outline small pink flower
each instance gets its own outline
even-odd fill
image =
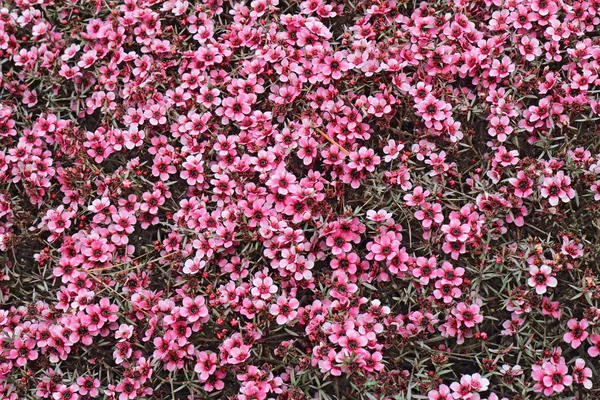
[[[592,357],[598,357],[599,354],[600,356],[600,334],[594,334],[590,335],[590,340],[592,344],[592,346],[588,348],[588,351],[587,351],[591,358]]]
[[[345,59],[345,55],[341,52],[337,52],[332,56],[327,56],[324,60],[324,64],[321,64],[320,72],[326,76],[331,76],[331,78],[337,80],[341,78],[343,72],[347,71],[350,67],[349,63]]]
[[[38,357],[38,351],[34,350],[35,346],[35,341],[30,338],[22,339],[17,337],[13,344],[13,349],[10,350],[8,354],[9,358],[15,360],[16,365],[20,367],[24,366],[29,360],[36,360]]]
[[[578,358],[575,362],[575,366],[573,367],[573,371],[572,375],[573,377],[573,381],[578,384],[582,384],[586,389],[592,389],[592,382],[590,378],[592,377],[592,371],[589,367],[585,367],[585,360]]]
[[[196,373],[200,374],[201,381],[207,381],[210,376],[216,371],[217,365],[217,355],[211,352],[201,351],[198,355],[194,369]]]
[[[510,57],[504,56],[501,61],[497,59],[493,60],[490,71],[489,70],[489,75],[494,77],[503,78],[511,74],[515,69],[515,65],[511,61]]]
[[[508,136],[514,129],[509,125],[510,119],[506,116],[497,117],[499,116],[493,116],[490,120],[490,127],[488,130],[489,135],[497,138],[501,142],[505,142]]]
[[[418,257],[415,262],[416,266],[413,268],[412,273],[416,278],[419,278],[420,283],[424,285],[429,284],[430,279],[437,276],[436,265],[436,260],[435,256],[431,256],[429,259],[422,257]]]
[[[183,300],[183,306],[180,311],[181,316],[186,318],[190,322],[194,322],[205,319],[208,315],[208,309],[205,305],[205,301],[204,297],[200,296],[196,296],[193,300],[191,297],[185,297]]]
[[[278,289],[276,285],[273,284],[273,280],[269,277],[259,278],[257,277],[252,281],[253,287],[251,290],[253,296],[262,298],[264,300],[270,300],[272,294],[276,293]]]
[[[370,372],[379,371],[384,370],[385,366],[381,361],[383,360],[383,356],[381,352],[376,351],[371,354],[363,355],[359,360],[361,367]]]
[[[535,265],[531,265],[529,270],[530,276],[528,283],[530,286],[535,288],[537,294],[542,294],[546,292],[548,287],[557,287],[557,279],[550,274],[552,274],[552,270],[549,266],[545,265],[539,267]]]
[[[418,103],[416,107],[419,112],[424,120],[429,123],[433,120],[441,121],[446,116],[445,112],[451,109],[450,105],[442,101],[437,99],[431,95],[427,95],[427,97]]]
[[[466,327],[473,327],[477,324],[483,322],[483,316],[479,314],[480,309],[478,305],[472,304],[468,306],[463,302],[460,302],[456,307],[456,311],[452,313],[456,316],[457,320],[461,321]]]
[[[91,397],[97,397],[99,394],[100,381],[90,376],[81,376],[77,378],[76,382],[79,387],[79,393],[83,396],[89,395]]]
[[[269,311],[272,315],[276,316],[276,320],[279,325],[283,325],[295,319],[298,314],[296,310],[299,306],[299,302],[297,299],[293,298],[289,300],[284,296],[280,296],[277,300],[277,303],[270,306]]]
[[[62,384],[58,386],[58,390],[53,393],[52,395],[55,400],[66,400],[64,399],[73,400],[78,400],[80,397],[78,393],[80,388],[77,384],[73,384],[69,386],[63,385]]]
[[[589,325],[588,321],[585,319],[578,321],[575,319],[570,319],[567,324],[570,331],[564,334],[563,338],[566,342],[571,344],[572,348],[576,349],[580,346],[583,341],[587,338],[589,334],[586,330]]]
[[[443,384],[441,384],[438,388],[437,390],[432,390],[428,392],[428,399],[431,400],[453,400],[454,398],[451,393],[450,389],[447,385]]]
[[[504,166],[517,165],[519,161],[519,152],[516,150],[509,151],[503,146],[499,146],[496,152],[495,157],[495,161],[501,165]]]
[[[527,177],[524,171],[518,171],[516,177],[517,178],[509,178],[509,182],[515,189],[514,193],[518,197],[522,198],[526,198],[533,194],[533,190],[532,188],[533,184],[533,180]]]
[[[562,364],[544,363],[542,367],[544,374],[542,379],[543,387],[543,393],[548,396],[554,393],[561,393],[566,387],[571,385],[573,380],[571,376],[567,375],[568,369],[566,365]]]
[[[366,346],[368,342],[368,340],[365,336],[361,335],[356,331],[351,329],[345,332],[345,336],[341,336],[338,342],[340,346],[349,353],[352,353]]]
[[[564,175],[563,171],[559,171],[554,177],[545,177],[540,189],[541,197],[548,198],[550,205],[554,206],[558,205],[559,201],[568,202],[575,197],[575,190],[569,186],[571,181],[569,177]]]
[[[441,204],[437,203],[432,204],[428,202],[422,202],[421,205],[421,209],[416,211],[414,214],[416,219],[422,221],[423,228],[427,229],[431,227],[433,223],[439,224],[443,222],[444,218],[443,214],[441,212]]]
[[[452,242],[457,241],[464,242],[468,239],[471,228],[468,224],[463,224],[457,219],[452,219],[449,224],[442,225],[441,229],[446,235],[445,237],[447,241]]]

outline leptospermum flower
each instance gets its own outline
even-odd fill
[[[552,274],[552,270],[550,266],[544,265],[539,267],[535,265],[531,265],[529,271],[530,275],[531,275],[528,281],[529,286],[534,287],[536,291],[536,293],[541,294],[546,293],[548,287],[557,287],[557,280]]]
[[[431,256],[429,259],[422,257],[418,257],[415,261],[416,266],[412,269],[412,273],[423,285],[427,285],[432,277],[438,276],[438,273],[436,269],[436,260],[435,256]]]
[[[454,397],[451,392],[449,387],[445,384],[441,384],[437,389],[438,390],[432,390],[428,392],[428,399],[431,400],[450,400],[454,399]]]
[[[573,379],[575,383],[583,385],[583,387],[590,390],[593,386],[592,380],[590,379],[592,376],[592,370],[586,366],[585,360],[580,358],[576,358],[572,373]]]
[[[564,334],[563,338],[566,342],[571,344],[572,348],[576,349],[585,341],[589,334],[586,330],[589,326],[589,322],[585,319],[579,321],[575,319],[570,319],[567,324],[568,329],[569,327],[569,332]]]
[[[342,52],[337,52],[330,56],[326,56],[324,60],[324,64],[320,64],[319,72],[326,76],[331,76],[332,79],[337,80],[341,78],[343,72],[347,71],[350,67],[347,61],[346,61]]]
[[[408,206],[415,206],[423,204],[427,197],[431,194],[429,190],[424,190],[422,186],[417,186],[413,189],[413,193],[404,195],[403,199],[404,199]],[[441,211],[441,206],[440,209]]]
[[[207,381],[210,376],[216,371],[217,367],[217,354],[210,352],[203,351],[198,354],[194,371],[199,374],[201,381]]]
[[[430,127],[434,126],[435,121],[440,121],[447,117],[451,106],[443,101],[436,99],[433,95],[429,95],[423,99],[423,100],[416,104],[416,108],[421,115],[425,122],[426,126]]]
[[[533,190],[532,188],[533,184],[533,180],[526,176],[525,171],[518,171],[515,178],[511,178],[507,181],[515,188],[515,195],[521,198],[526,198],[533,194]]]
[[[58,390],[52,395],[55,400],[62,400],[67,399],[78,400],[80,397],[78,393],[80,388],[77,384],[73,384],[69,386],[65,385],[59,385]]]
[[[594,334],[590,335],[590,341],[592,344],[592,346],[588,348],[587,352],[590,357],[597,357],[600,353],[600,335],[598,334]]]
[[[568,373],[568,367],[563,363],[556,364],[549,362],[544,362],[541,366],[537,365],[532,365],[532,377],[536,382],[533,387],[535,392],[540,392],[547,396],[549,396],[555,393],[562,393],[566,387],[572,385],[573,379]]]
[[[477,324],[483,322],[483,316],[479,314],[480,309],[478,305],[472,304],[467,306],[463,301],[456,306],[456,311],[454,314],[458,320],[462,322],[466,327],[473,327]]]
[[[13,344],[13,347],[8,353],[9,358],[15,360],[16,365],[22,367],[29,361],[37,360],[39,355],[38,351],[34,350],[35,346],[35,340],[28,338],[16,338]]]
[[[460,382],[454,382],[450,385],[450,389],[453,391],[453,395],[454,399],[463,397],[470,398],[477,396],[473,393],[488,390],[489,380],[486,378],[481,377],[481,375],[476,373],[472,375],[465,375],[461,377]]]
[[[180,311],[181,316],[185,317],[188,321],[193,322],[200,320],[204,321],[204,320],[208,315],[208,309],[205,305],[205,299],[201,296],[196,296],[195,298],[187,297],[183,298],[183,306]]]
[[[368,341],[366,337],[360,334],[352,329],[345,332],[345,335],[341,336],[338,343],[345,351],[349,353],[353,353],[357,351],[367,345]]]
[[[471,230],[470,226],[466,224],[462,224],[458,219],[452,219],[449,224],[444,225],[440,228],[446,235],[445,237],[448,242],[456,242],[454,241],[464,242],[468,239],[468,235]]]
[[[253,287],[251,290],[252,295],[256,297],[260,297],[265,300],[269,300],[272,296],[278,290],[277,286],[273,284],[273,280],[269,277],[260,278],[258,277],[252,281]]]
[[[279,296],[277,300],[276,304],[272,304],[269,309],[270,314],[276,316],[276,320],[279,325],[283,325],[289,321],[293,320],[298,315],[296,310],[300,304],[296,298],[289,299],[284,296]]]
[[[441,212],[442,208],[439,203],[435,203],[423,202],[421,205],[421,209],[416,211],[414,215],[417,219],[422,221],[423,227],[427,229],[431,227],[433,223],[439,224],[444,221],[444,217]]]
[[[97,397],[99,394],[100,381],[97,379],[90,376],[81,376],[77,378],[76,382],[79,388],[79,393],[83,396],[89,395],[91,397]]]
[[[566,203],[575,197],[575,190],[570,185],[571,181],[569,177],[565,175],[563,171],[559,171],[554,177],[550,177],[544,178],[540,192],[543,198],[548,198],[550,205],[555,206],[559,204],[559,200]]]

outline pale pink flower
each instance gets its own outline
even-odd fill
[[[535,289],[537,294],[541,294],[546,293],[548,287],[556,287],[557,283],[557,279],[552,276],[552,270],[550,266],[544,265],[540,267],[535,265],[531,265],[529,270],[530,276],[528,280],[528,284]]]

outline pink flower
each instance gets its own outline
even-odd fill
[[[251,290],[253,296],[262,298],[264,300],[270,300],[272,294],[276,293],[278,289],[276,285],[273,284],[273,280],[269,277],[265,277],[261,278],[257,277],[252,281],[253,287]]]
[[[585,367],[585,360],[578,358],[575,362],[575,366],[573,367],[573,371],[572,375],[573,377],[573,381],[578,384],[582,384],[586,389],[591,389],[593,385],[591,379],[592,375],[592,371],[589,367]]]
[[[518,46],[520,54],[524,56],[527,61],[533,61],[537,57],[539,57],[542,53],[542,48],[540,47],[540,43],[538,39],[534,38],[525,35],[521,37],[520,42]],[[528,15],[524,9],[518,18],[514,26],[518,26],[517,21],[520,26],[523,22],[527,26],[531,26]],[[526,8],[520,5],[519,7]]]
[[[13,343],[13,348],[8,353],[9,358],[15,360],[16,365],[20,367],[24,366],[29,360],[36,360],[38,357],[38,352],[34,350],[35,346],[35,341],[30,338],[21,339],[23,338],[16,338]]]
[[[490,71],[489,70],[489,75],[494,77],[503,78],[511,74],[515,69],[515,65],[511,61],[510,57],[504,56],[501,61],[497,59],[493,60]]]
[[[514,192],[516,196],[522,198],[526,198],[533,194],[533,190],[532,188],[533,184],[533,180],[527,177],[524,171],[518,171],[516,177],[517,178],[509,178],[508,180],[511,185],[515,188]]]
[[[460,289],[456,287],[449,283],[444,283],[440,280],[435,281],[435,289],[433,294],[436,299],[441,300],[446,304],[451,303],[455,298],[459,298],[462,293]]]
[[[567,325],[570,330],[562,336],[566,343],[570,343],[573,349],[578,348],[581,344],[587,338],[589,334],[586,330],[589,325],[588,321],[585,319],[578,321],[575,319],[570,319],[567,324]]]
[[[437,203],[432,204],[424,201],[421,205],[421,209],[416,211],[414,214],[417,219],[422,221],[422,226],[426,229],[430,228],[434,222],[439,225],[444,219],[441,209],[442,209],[441,204]]]
[[[416,107],[419,112],[424,120],[428,123],[428,126],[432,126],[431,121],[434,120],[440,121],[446,117],[446,111],[450,111],[451,107],[450,105],[440,100],[437,100],[433,95],[428,95],[423,100],[417,103]]]
[[[223,117],[223,123],[226,124],[231,120],[235,121],[240,122],[246,117],[244,116],[251,113],[251,108],[246,95],[241,93],[234,97],[228,97],[224,99],[222,103],[222,107],[220,107],[216,110],[216,114]]]
[[[190,322],[195,322],[199,320],[204,320],[208,315],[208,309],[205,305],[205,299],[201,296],[197,296],[193,299],[190,297],[185,297],[183,300],[183,306],[180,310],[181,316],[186,318]]]
[[[506,116],[493,116],[490,120],[490,126],[491,126],[488,130],[489,135],[493,137],[497,137],[500,142],[506,141],[507,137],[513,130],[509,125],[510,119]]]
[[[454,398],[452,395],[448,386],[444,384],[441,384],[438,388],[437,390],[432,390],[428,392],[428,399],[431,400],[453,400]]]
[[[78,400],[80,397],[78,393],[80,388],[77,384],[73,384],[69,386],[63,385],[62,384],[58,386],[58,390],[53,393],[52,395],[55,400],[66,400],[64,399],[73,400]]]
[[[400,143],[397,144],[395,140],[394,139],[390,139],[387,145],[383,147],[383,151],[386,156],[385,155],[384,160],[387,164],[388,163],[395,159],[400,155],[400,151],[404,148],[404,144]]]
[[[435,256],[431,256],[429,259],[422,257],[417,257],[416,262],[415,261],[416,267],[412,271],[413,276],[419,279],[420,283],[424,285],[428,284],[431,278],[437,276],[436,265],[436,260]]]
[[[161,125],[165,124],[167,120],[165,116],[167,110],[165,106],[158,104],[152,104],[148,109],[144,111],[144,117],[153,125]]]
[[[357,152],[351,152],[349,157],[351,161],[348,164],[349,167],[358,171],[365,169],[366,171],[373,172],[376,166],[380,164],[380,157],[374,154],[374,150],[365,147],[361,147]]]
[[[159,190],[156,190],[151,193],[147,192],[143,193],[142,197],[145,202],[140,205],[140,210],[147,211],[151,214],[158,214],[158,207],[165,203],[165,199]]]
[[[544,395],[549,396],[555,393],[559,393],[563,392],[566,386],[570,386],[573,380],[571,376],[566,374],[569,372],[567,366],[562,363],[556,364],[549,362],[544,362],[542,366],[532,365],[532,378],[537,381],[534,386],[534,392],[543,392]]]
[[[363,354],[359,360],[361,367],[370,372],[379,371],[383,370],[386,366],[381,362],[383,359],[383,355],[378,351],[376,351],[371,354]]]
[[[269,310],[270,314],[276,316],[276,320],[279,325],[283,325],[295,319],[298,314],[296,310],[299,305],[299,301],[294,298],[288,300],[285,296],[281,296],[277,299],[277,303],[270,306]]]
[[[110,248],[105,238],[101,238],[97,239],[93,239],[87,246],[82,249],[81,253],[90,259],[88,260],[95,261],[104,262],[108,260],[109,256],[109,252]]]
[[[456,311],[453,312],[457,319],[463,323],[467,327],[473,327],[477,324],[483,322],[483,316],[479,314],[479,306],[472,304],[467,306],[463,301],[456,306]]]
[[[456,399],[475,399],[480,397],[472,393],[477,392],[488,390],[489,380],[486,378],[481,377],[481,375],[476,373],[472,375],[463,375],[460,380],[460,382],[454,382],[449,386],[453,391],[453,397]]]
[[[115,338],[120,341],[122,342],[127,340],[127,339],[131,338],[132,334],[133,334],[134,326],[126,324],[121,324],[118,329],[115,333]]]
[[[406,194],[403,198],[406,202],[408,206],[414,206],[423,204],[426,198],[431,194],[429,190],[425,190],[420,186],[416,186],[413,190],[413,194]]]
[[[137,390],[140,386],[140,383],[130,378],[125,378],[116,386],[115,390],[120,393],[118,400],[134,400],[137,396]]]
[[[341,78],[343,72],[349,70],[350,66],[346,60],[344,54],[341,52],[336,52],[331,56],[326,56],[324,60],[324,64],[321,64],[320,73],[326,76],[331,76],[331,78],[337,80]]]
[[[542,301],[542,314],[551,316],[554,318],[559,319],[562,313],[561,314],[560,306],[560,302],[558,301],[551,301],[547,298],[549,297],[544,297]]]
[[[186,159],[182,166],[183,168],[180,174],[181,178],[186,180],[187,184],[191,186],[204,182],[204,173],[202,157],[199,155],[189,155]]]
[[[200,374],[200,378],[203,382],[208,380],[211,375],[216,371],[217,365],[217,358],[216,354],[203,351],[198,354],[194,370],[196,373]]]
[[[471,230],[470,226],[466,224],[462,224],[459,219],[452,219],[449,224],[443,225],[442,224],[441,231],[447,235],[445,237],[447,241],[452,242],[457,241],[464,242],[468,239],[469,235],[468,235]]]
[[[590,340],[592,344],[592,346],[588,348],[588,353],[590,357],[598,357],[599,354],[600,356],[600,334],[594,334],[590,335]]]
[[[332,297],[341,301],[345,300],[354,293],[358,292],[358,286],[355,284],[349,281],[348,275],[344,272],[340,270],[336,270],[334,274],[334,279],[332,283],[332,288],[330,293]]]
[[[580,258],[584,255],[583,246],[582,244],[570,239],[566,234],[563,238],[563,242],[561,248],[561,253],[574,259]]]
[[[558,205],[559,201],[568,202],[575,197],[575,190],[569,186],[571,181],[569,177],[564,175],[563,171],[559,171],[554,177],[548,177],[544,178],[540,192],[543,198],[548,198],[550,205],[554,206]]]
[[[97,397],[99,394],[100,381],[90,376],[79,376],[76,381],[76,382],[79,387],[79,393],[83,396],[89,395],[91,397]]]
[[[292,189],[293,185],[296,181],[296,177],[292,174],[286,171],[284,167],[280,167],[273,173],[269,179],[266,184],[273,190],[278,193],[282,195],[287,195]]]
[[[545,265],[539,267],[535,265],[531,265],[529,271],[531,276],[528,280],[528,284],[536,289],[536,294],[541,294],[546,293],[548,287],[556,287],[557,283],[557,279],[550,274],[552,274],[552,270],[549,266]]]
[[[369,96],[368,100],[369,102],[369,107],[367,110],[368,113],[376,116],[377,117],[383,117],[384,114],[389,114],[392,110],[390,105],[384,100],[386,99]]]
[[[519,161],[518,154],[520,153],[516,150],[509,151],[503,146],[499,146],[496,152],[495,157],[495,161],[501,165],[504,166],[517,165]]]
[[[367,244],[367,250],[371,252],[365,257],[368,259],[373,259],[377,261],[390,260],[394,258],[397,254],[399,250],[400,242],[396,234],[392,232],[386,232],[386,233],[374,239],[374,241]]]
[[[357,351],[367,345],[368,340],[365,336],[361,335],[356,331],[352,329],[346,331],[345,336],[341,336],[338,343],[348,354],[353,353]]]

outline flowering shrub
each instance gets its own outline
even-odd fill
[[[465,0],[418,2],[403,0],[256,0],[250,1],[190,0],[4,0],[0,12],[0,399],[21,399],[337,399],[596,399],[600,394],[597,361],[600,354],[600,209],[599,88],[600,84],[600,0]]]

